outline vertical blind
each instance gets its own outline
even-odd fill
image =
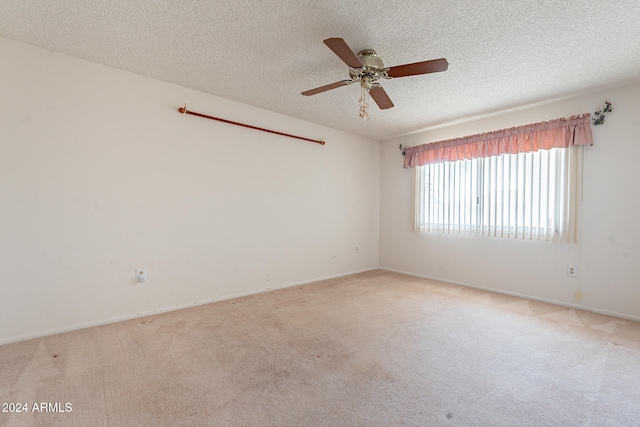
[[[414,229],[418,231],[490,236],[522,239],[576,241],[578,185],[581,179],[581,147],[557,149],[448,162],[434,163],[416,168],[416,203]]]
[[[578,116],[450,140],[410,147],[405,150],[405,167],[416,167],[414,229],[420,231],[478,235],[522,239],[550,240],[570,242],[577,241],[579,187],[582,170],[582,146],[593,142],[588,114]]]

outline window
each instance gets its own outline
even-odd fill
[[[411,147],[400,146],[403,152],[405,168],[415,168],[414,229],[419,231],[463,234],[526,239],[551,240],[573,243],[577,241],[578,219],[578,202],[583,146],[593,144],[589,113],[580,115],[447,140],[433,142]]]
[[[526,239],[570,241],[576,241],[577,217],[578,164],[582,147],[569,147],[452,161],[438,162],[416,167],[415,229],[420,231]]]

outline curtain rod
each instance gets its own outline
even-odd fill
[[[305,137],[298,136],[280,132],[263,128],[241,123],[229,120],[190,111],[188,111],[185,103],[185,106],[178,109],[179,112],[183,114],[189,114],[201,117],[219,121],[240,126],[262,131],[289,137],[308,141],[320,144],[321,145],[325,145],[325,141],[321,139],[319,140],[310,139]]]

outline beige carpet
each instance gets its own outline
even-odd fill
[[[27,403],[28,412],[0,412],[0,426],[17,426],[511,426],[636,426],[640,424],[640,323],[382,271],[375,271],[356,275],[38,339],[0,346],[0,403]],[[33,406],[44,402],[47,411],[33,412]]]

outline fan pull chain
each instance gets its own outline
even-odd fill
[[[359,115],[362,119],[367,120],[370,118],[368,111],[369,99],[369,92],[364,86],[362,87],[361,88],[361,95],[359,100],[359,104],[360,108],[359,111]]]

